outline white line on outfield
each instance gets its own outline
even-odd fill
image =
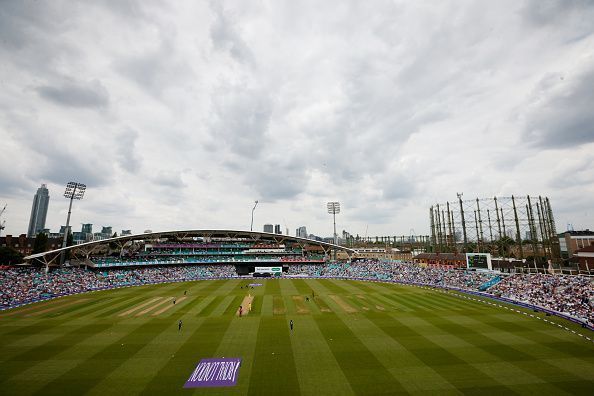
[[[531,314],[511,308],[479,299],[463,296],[447,291],[442,291],[440,292],[463,298],[468,300],[472,300],[486,304],[497,306],[503,308],[514,311],[518,313],[529,316],[533,318],[537,318],[539,320],[543,320],[548,323],[555,325],[555,323]],[[557,326],[580,336],[590,341],[594,342],[594,341],[589,338],[566,327],[564,327],[560,324],[557,324]],[[420,286],[422,289],[426,287]],[[430,288],[425,288],[428,289]]]

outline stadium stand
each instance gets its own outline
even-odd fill
[[[543,274],[516,274],[503,277],[495,283],[493,273],[427,267],[407,262],[369,260],[348,262],[303,263],[289,261],[284,273],[288,276],[359,279],[370,279],[426,285],[436,287],[456,288],[469,291],[476,291],[490,283],[487,292],[494,296],[534,305],[570,316],[586,322],[590,325],[594,324],[594,287],[591,278],[578,276]],[[5,308],[62,295],[109,288],[167,282],[237,277],[237,267],[228,263],[208,264],[188,264],[187,259],[169,257],[172,265],[161,265],[162,261],[147,258],[140,266],[133,267],[117,268],[110,264],[106,269],[59,268],[47,273],[33,267],[0,269],[0,307]]]

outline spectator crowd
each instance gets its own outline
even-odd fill
[[[59,268],[47,273],[37,268],[11,268],[0,271],[0,307],[6,307],[61,295],[77,293],[99,289],[155,283],[204,279],[211,278],[223,278],[237,276],[234,266],[221,264],[219,265],[197,265],[117,269],[112,269],[108,271],[94,271],[75,267]]]
[[[105,270],[88,270],[80,268],[60,268],[46,273],[38,268],[8,268],[0,271],[0,307],[8,307],[60,295],[75,293],[98,289],[154,283],[203,279],[235,277],[237,274],[234,266],[229,264],[159,266],[142,268],[121,268]],[[440,268],[424,267],[414,263],[395,261],[364,260],[360,261],[317,264],[289,264],[286,274],[296,276],[339,278],[372,279],[418,284],[441,287],[452,287],[475,291],[481,286],[495,277],[493,273]],[[586,320],[590,323],[594,323],[594,287],[591,278],[577,276],[542,274],[515,274],[504,277],[486,291],[491,294],[539,306]]]

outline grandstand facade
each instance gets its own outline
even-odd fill
[[[259,232],[226,230],[180,230],[174,231],[122,236],[105,240],[96,241],[54,250],[25,257],[25,261],[34,261],[49,265],[57,265],[59,255],[64,251],[69,255],[71,265],[99,268],[135,267],[181,265],[205,265],[228,264],[234,265],[238,274],[253,273],[257,267],[275,266],[287,268],[289,264],[321,264],[328,260],[332,251],[339,250],[349,257],[355,254],[354,250],[333,244],[285,235]]]

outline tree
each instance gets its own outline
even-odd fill
[[[73,239],[73,235],[69,230],[67,237],[67,241],[66,246],[72,246],[74,243]],[[67,250],[65,253],[65,259],[67,262],[70,258],[70,250]]]
[[[0,247],[0,264],[19,264],[23,262],[23,255],[19,252],[9,247]]]
[[[500,255],[505,256],[511,256],[510,252],[511,250],[510,248],[516,244],[515,240],[511,238],[508,236],[504,236],[495,242],[498,248],[498,251]]]
[[[117,248],[117,244],[115,242],[111,242],[109,243],[109,247],[111,250],[115,250]],[[117,232],[114,232],[114,235],[113,233],[112,238],[114,238],[118,237]]]
[[[40,253],[44,252],[48,250],[48,238],[46,234],[41,232],[36,236],[34,243],[32,254]]]

